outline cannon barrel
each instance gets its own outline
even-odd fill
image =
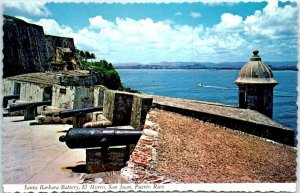
[[[59,141],[64,142],[65,142],[68,147],[72,149],[77,148],[105,147],[121,145],[136,144],[138,141],[142,133],[142,130],[124,129],[99,128],[71,128],[66,134],[65,136],[60,136]]]
[[[53,101],[49,100],[48,101],[38,102],[23,103],[19,104],[11,104],[8,110],[10,111],[8,112],[12,112],[22,110],[26,110],[27,107],[36,107],[46,105],[51,105],[51,102]]]
[[[15,99],[19,99],[20,98],[20,94],[15,94],[17,95],[9,95],[3,96],[3,100],[8,100]]]
[[[3,107],[7,108],[6,107],[8,103],[8,100],[15,99],[19,99],[20,98],[20,94],[15,94],[17,95],[9,95],[3,96]]]
[[[77,114],[89,113],[98,111],[102,111],[103,109],[102,105],[101,107],[94,107],[84,108],[76,109],[66,110],[59,112],[59,116],[60,118],[64,118],[71,117]]]

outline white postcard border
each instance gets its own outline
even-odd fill
[[[296,183],[237,183],[220,183],[218,184],[21,184],[4,184],[4,192],[68,192],[109,192],[107,191],[116,192],[127,192],[131,191],[138,192],[147,192],[184,191],[203,191],[207,192],[211,191],[215,192],[226,191],[237,191],[258,192],[283,192],[296,192]]]

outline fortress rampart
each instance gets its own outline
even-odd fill
[[[240,131],[260,137],[272,140],[274,141],[292,146],[294,146],[294,131],[281,125],[264,115],[256,111],[248,109],[243,109],[231,106],[214,103],[210,103],[198,101],[183,99],[178,99],[169,97],[153,96],[153,106],[159,109],[179,113],[183,115],[193,117],[205,121],[220,125],[231,129]]]
[[[3,63],[4,66],[3,71],[3,77],[7,77],[26,73],[41,72],[49,71],[50,70],[62,69],[65,67],[57,67],[57,63],[62,64],[59,66],[64,66],[65,64],[57,60],[59,54],[61,58],[67,51],[70,57],[74,58],[75,52],[75,47],[74,43],[73,38],[62,37],[49,35],[45,35],[44,32],[43,27],[34,24],[28,23],[20,19],[10,16],[4,15],[4,19],[3,30],[4,34],[3,39],[3,52],[4,56]],[[79,69],[80,64],[78,60],[73,59],[72,65],[67,66],[67,69],[72,70]],[[58,53],[61,48],[70,49],[68,50],[63,50],[62,53]]]

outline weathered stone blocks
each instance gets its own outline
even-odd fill
[[[4,58],[3,62],[4,66],[3,71],[3,77],[7,77],[16,75],[21,74],[35,72],[43,72],[49,70],[55,70],[56,56],[56,51],[59,47],[64,48],[68,48],[71,53],[66,54],[71,56],[72,60],[68,61],[66,66],[68,70],[80,69],[81,65],[75,54],[75,47],[74,43],[73,38],[62,37],[49,35],[44,35],[43,27],[33,24],[28,23],[20,19],[10,16],[4,15],[3,32],[4,32],[3,41],[3,50]]]
[[[109,90],[105,91],[104,99],[103,114],[106,118],[112,122],[112,125],[130,125],[136,128],[143,128],[146,118],[146,116],[152,105],[152,98],[140,94],[136,94],[125,92]]]
[[[37,115],[37,107],[29,106],[28,106],[25,111],[24,114],[24,120],[34,120],[36,115]]]
[[[157,157],[157,151],[159,143],[158,144],[159,136],[159,131],[160,127],[158,124],[148,121],[145,125],[146,128],[144,129],[141,137],[139,141],[129,159],[127,163],[127,166],[121,169],[121,175],[130,183],[170,183],[174,182],[174,181],[165,176],[158,173],[154,170]]]
[[[128,154],[129,152],[127,147],[125,146],[113,146],[115,147],[102,148],[86,149],[86,167],[87,173],[94,173],[110,171],[118,171],[123,167],[124,167],[129,156]]]
[[[84,127],[84,124],[91,121],[92,119],[92,114],[90,113],[86,113],[84,114],[78,114],[73,117],[73,128],[80,128]]]
[[[82,108],[93,107],[94,95],[94,88],[91,86],[78,86],[73,90],[75,91],[74,96],[73,107],[74,109],[78,108]]]
[[[96,113],[92,113],[94,114],[93,119],[93,121],[92,122],[88,122],[84,124],[83,125],[84,128],[88,128],[103,127],[112,126],[112,124],[106,117],[105,118],[101,112],[101,114],[97,112]]]
[[[112,125],[130,125],[132,107],[133,97],[133,95],[129,93],[125,92],[110,90],[106,90],[105,92],[104,99],[103,114],[108,120],[112,122]]]
[[[4,56],[3,63],[3,76],[6,77],[26,73],[43,71],[49,69],[50,65],[50,62],[47,57],[43,27],[25,22],[25,21],[12,17],[8,16],[4,16],[3,31],[4,31],[3,42],[3,52]]]
[[[135,128],[140,128],[142,129],[145,123],[147,114],[149,111],[152,105],[152,102],[153,98],[144,95],[138,94],[134,94],[133,97],[133,103],[132,107],[131,120],[130,125]]]
[[[101,85],[98,85],[94,86],[94,107],[96,107],[103,106],[104,100],[104,93],[106,89],[107,91],[107,88],[105,86]]]
[[[45,115],[40,115],[35,118],[36,122],[31,122],[30,125],[34,125],[51,124],[71,124],[73,121],[73,117],[64,118],[60,118],[58,115],[54,115],[54,113],[52,116],[49,114]]]

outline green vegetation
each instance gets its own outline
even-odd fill
[[[95,61],[96,58],[94,54],[87,51],[77,50],[77,54],[83,66],[83,69],[86,70],[93,68],[96,72],[101,78],[101,84],[102,84],[108,88],[111,89],[129,92],[134,93],[140,93],[139,91],[129,88],[124,87],[121,82],[120,77],[118,73],[113,66],[113,65],[105,60]],[[93,61],[89,60],[91,59],[95,60]]]
[[[111,63],[109,63],[105,60],[101,60],[98,62],[93,62],[83,61],[83,69],[87,70],[91,68],[93,68],[97,72],[102,75],[101,76],[103,80],[103,85],[111,89],[122,89],[123,86],[122,85],[119,74],[118,73],[115,69]]]
[[[118,73],[113,66],[113,65],[105,60],[95,61],[96,58],[94,54],[87,51],[77,50],[77,54],[78,54],[84,70],[88,70],[92,68],[96,71],[97,75],[102,79],[101,82],[103,85],[110,89],[120,90],[124,90],[124,88],[122,85],[119,74]],[[94,58],[94,61],[89,60]]]
[[[91,53],[87,51],[81,51],[83,50],[79,51],[79,53],[81,60],[87,61],[89,59],[96,59],[95,55],[93,54],[95,53]]]

